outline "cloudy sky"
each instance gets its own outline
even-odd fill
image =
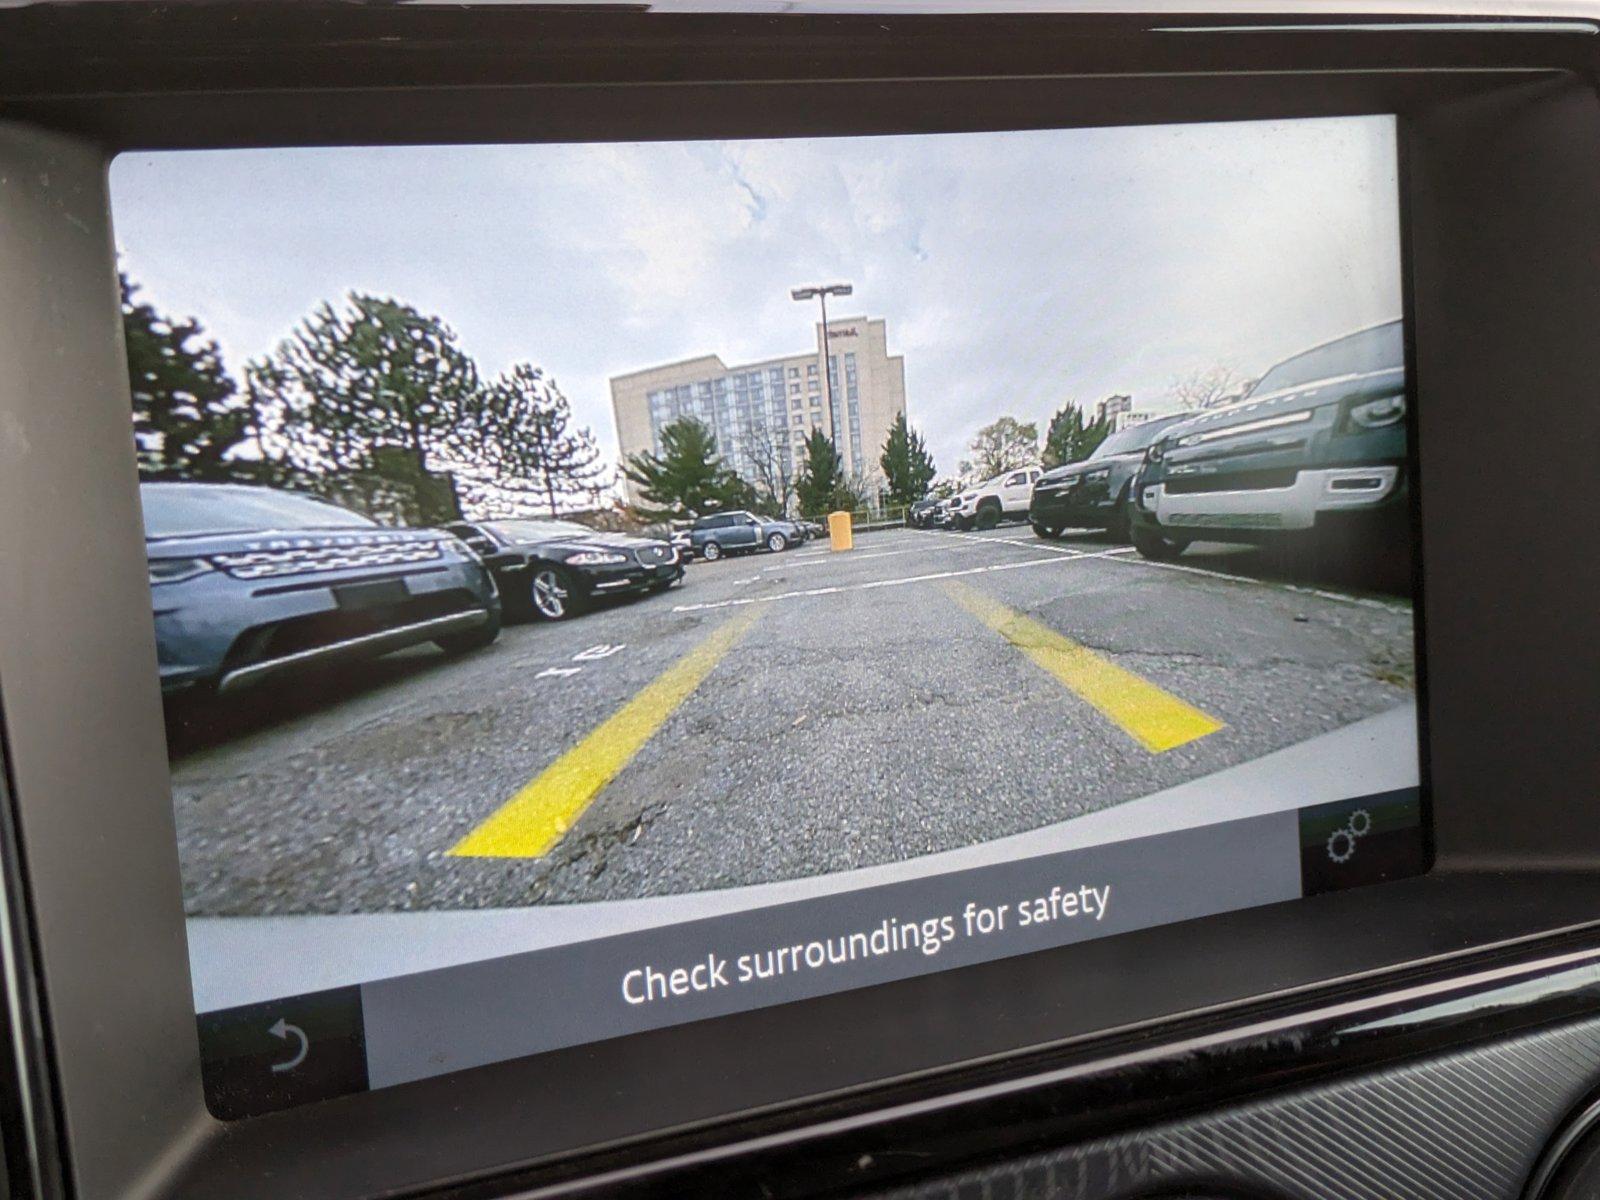
[[[354,289],[392,295],[446,318],[488,374],[525,359],[549,370],[609,451],[614,451],[609,376],[710,351],[735,364],[809,348],[816,306],[793,303],[788,289],[809,281],[850,280],[857,291],[838,314],[886,317],[891,352],[905,354],[909,418],[927,437],[941,471],[951,470],[977,428],[1003,413],[1044,424],[1060,404],[1128,391],[1147,412],[1171,408],[1170,389],[1180,375],[1222,364],[1252,376],[1294,351],[1401,312],[1394,126],[1389,117],[1065,131],[697,143],[195,152],[124,155],[112,167],[113,211],[124,265],[161,309],[200,318],[220,341],[232,368],[270,350],[314,304]]]

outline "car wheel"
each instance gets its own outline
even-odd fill
[[[1181,555],[1188,545],[1188,539],[1170,538],[1159,530],[1140,527],[1133,530],[1132,537],[1135,548],[1143,557],[1156,561],[1170,561]]]
[[[1034,520],[1033,525],[1033,536],[1047,538],[1053,542],[1059,540],[1062,532],[1053,525],[1042,525]]]
[[[987,530],[995,528],[1000,523],[1000,508],[996,505],[990,504],[980,507],[974,518],[976,527],[981,530]]]
[[[498,638],[502,627],[502,618],[500,613],[491,611],[487,621],[473,629],[462,633],[439,638],[435,643],[446,654],[454,656],[468,653],[488,647]]]
[[[722,550],[719,544],[714,542],[707,542],[702,548],[701,552],[703,557],[708,561],[716,561],[722,557]]]
[[[576,614],[579,607],[570,577],[566,571],[554,566],[544,566],[535,570],[530,586],[531,601],[535,612],[544,619],[558,621]]]
[[[781,532],[775,531],[767,537],[766,544],[769,551],[776,553],[784,551],[788,546],[788,538]]]

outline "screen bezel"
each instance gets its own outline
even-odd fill
[[[1401,112],[1406,238],[1426,219],[1429,239],[1407,258],[1415,295],[1407,311],[1423,475],[1421,520],[1431,591],[1424,600],[1431,774],[1447,800],[1435,815],[1439,870],[1424,878],[1219,917],[505,1064],[221,1127],[204,1112],[184,950],[182,912],[126,412],[104,177],[111,152],[152,138],[10,132],[4,161],[50,178],[4,198],[14,222],[0,244],[3,313],[41,344],[18,336],[0,361],[0,389],[30,438],[0,496],[46,495],[52,505],[0,504],[0,557],[34,564],[28,587],[0,593],[0,697],[5,701],[8,783],[18,862],[7,917],[40,977],[38,1013],[51,1035],[53,1096],[80,1194],[115,1196],[140,1179],[158,1194],[350,1195],[481,1172],[818,1097],[866,1107],[886,1080],[937,1091],[942,1070],[1083,1038],[1593,920],[1595,887],[1584,875],[1600,841],[1577,811],[1600,780],[1575,741],[1553,746],[1536,774],[1528,822],[1509,836],[1493,820],[1506,783],[1526,773],[1506,750],[1538,736],[1538,722],[1582,694],[1554,642],[1449,600],[1480,564],[1447,519],[1483,482],[1463,461],[1474,440],[1428,413],[1430,387],[1482,396],[1485,383],[1459,365],[1487,332],[1449,310],[1438,285],[1498,269],[1487,310],[1503,319],[1513,300],[1545,320],[1534,340],[1496,351],[1510,369],[1570,348],[1554,391],[1573,396],[1596,356],[1576,334],[1600,312],[1594,284],[1562,279],[1580,302],[1559,310],[1525,264],[1462,258],[1451,235],[1514,229],[1521,239],[1558,236],[1525,220],[1537,181],[1574,185],[1545,208],[1600,245],[1576,204],[1600,197],[1595,168],[1566,165],[1553,149],[1596,130],[1593,93],[1538,72],[1415,72],[1300,76],[872,82],[813,88],[754,83],[675,90],[676,108],[641,89],[571,89],[540,98],[546,120],[525,124],[522,140],[723,134],[917,131]],[[1449,139],[1472,126],[1518,120],[1542,151],[1527,181],[1503,184],[1501,211],[1488,211],[1484,188],[1452,188],[1474,169]],[[1485,720],[1496,675],[1466,652],[1486,631],[1531,650],[1551,693],[1503,722]],[[308,140],[299,97],[231,98],[256,114],[254,145]],[[455,112],[454,140],[490,140],[506,120],[485,93]],[[1092,983],[1069,1013],[1051,995],[1063,976]],[[1596,614],[1557,596],[1557,616],[1592,631]],[[769,1072],[748,1070],[749,1044],[782,1052]],[[1538,872],[1500,908],[1513,867]],[[1545,457],[1583,465],[1578,437]],[[1582,532],[1575,513],[1555,511],[1553,532]],[[1532,514],[1510,499],[1496,529]],[[627,1081],[651,1078],[671,1105]],[[1382,928],[1379,940],[1338,935],[1350,929]]]

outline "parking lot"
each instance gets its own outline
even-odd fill
[[[295,680],[173,730],[174,790],[188,908],[195,915],[368,912],[632,898],[766,882],[890,862],[1034,829],[1206,775],[1406,703],[1414,697],[1410,600],[1327,578],[1282,578],[1253,551],[1197,545],[1177,563],[1152,563],[1098,533],[1041,542],[1023,525],[967,534],[893,530],[861,536],[850,553],[830,553],[826,543],[693,565],[681,587],[564,622],[510,625],[491,648],[455,660],[423,647],[342,671],[336,680]]]

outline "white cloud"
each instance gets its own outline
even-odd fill
[[[857,287],[849,310],[887,317],[892,351],[906,354],[909,410],[944,468],[952,467],[975,429],[1002,412],[1042,423],[1062,401],[1130,391],[1140,406],[1158,408],[1177,375],[1221,362],[1253,375],[1295,350],[1400,312],[1395,136],[1387,117],[1090,130],[750,142],[212,152],[122,156],[113,167],[114,216],[127,267],[164,309],[199,316],[220,339],[233,367],[269,350],[315,303],[354,288],[395,295],[446,318],[489,372],[526,358],[549,369],[581,415],[613,449],[608,376],[709,351],[738,362],[806,348],[815,311],[788,299],[793,284],[843,277]]]

